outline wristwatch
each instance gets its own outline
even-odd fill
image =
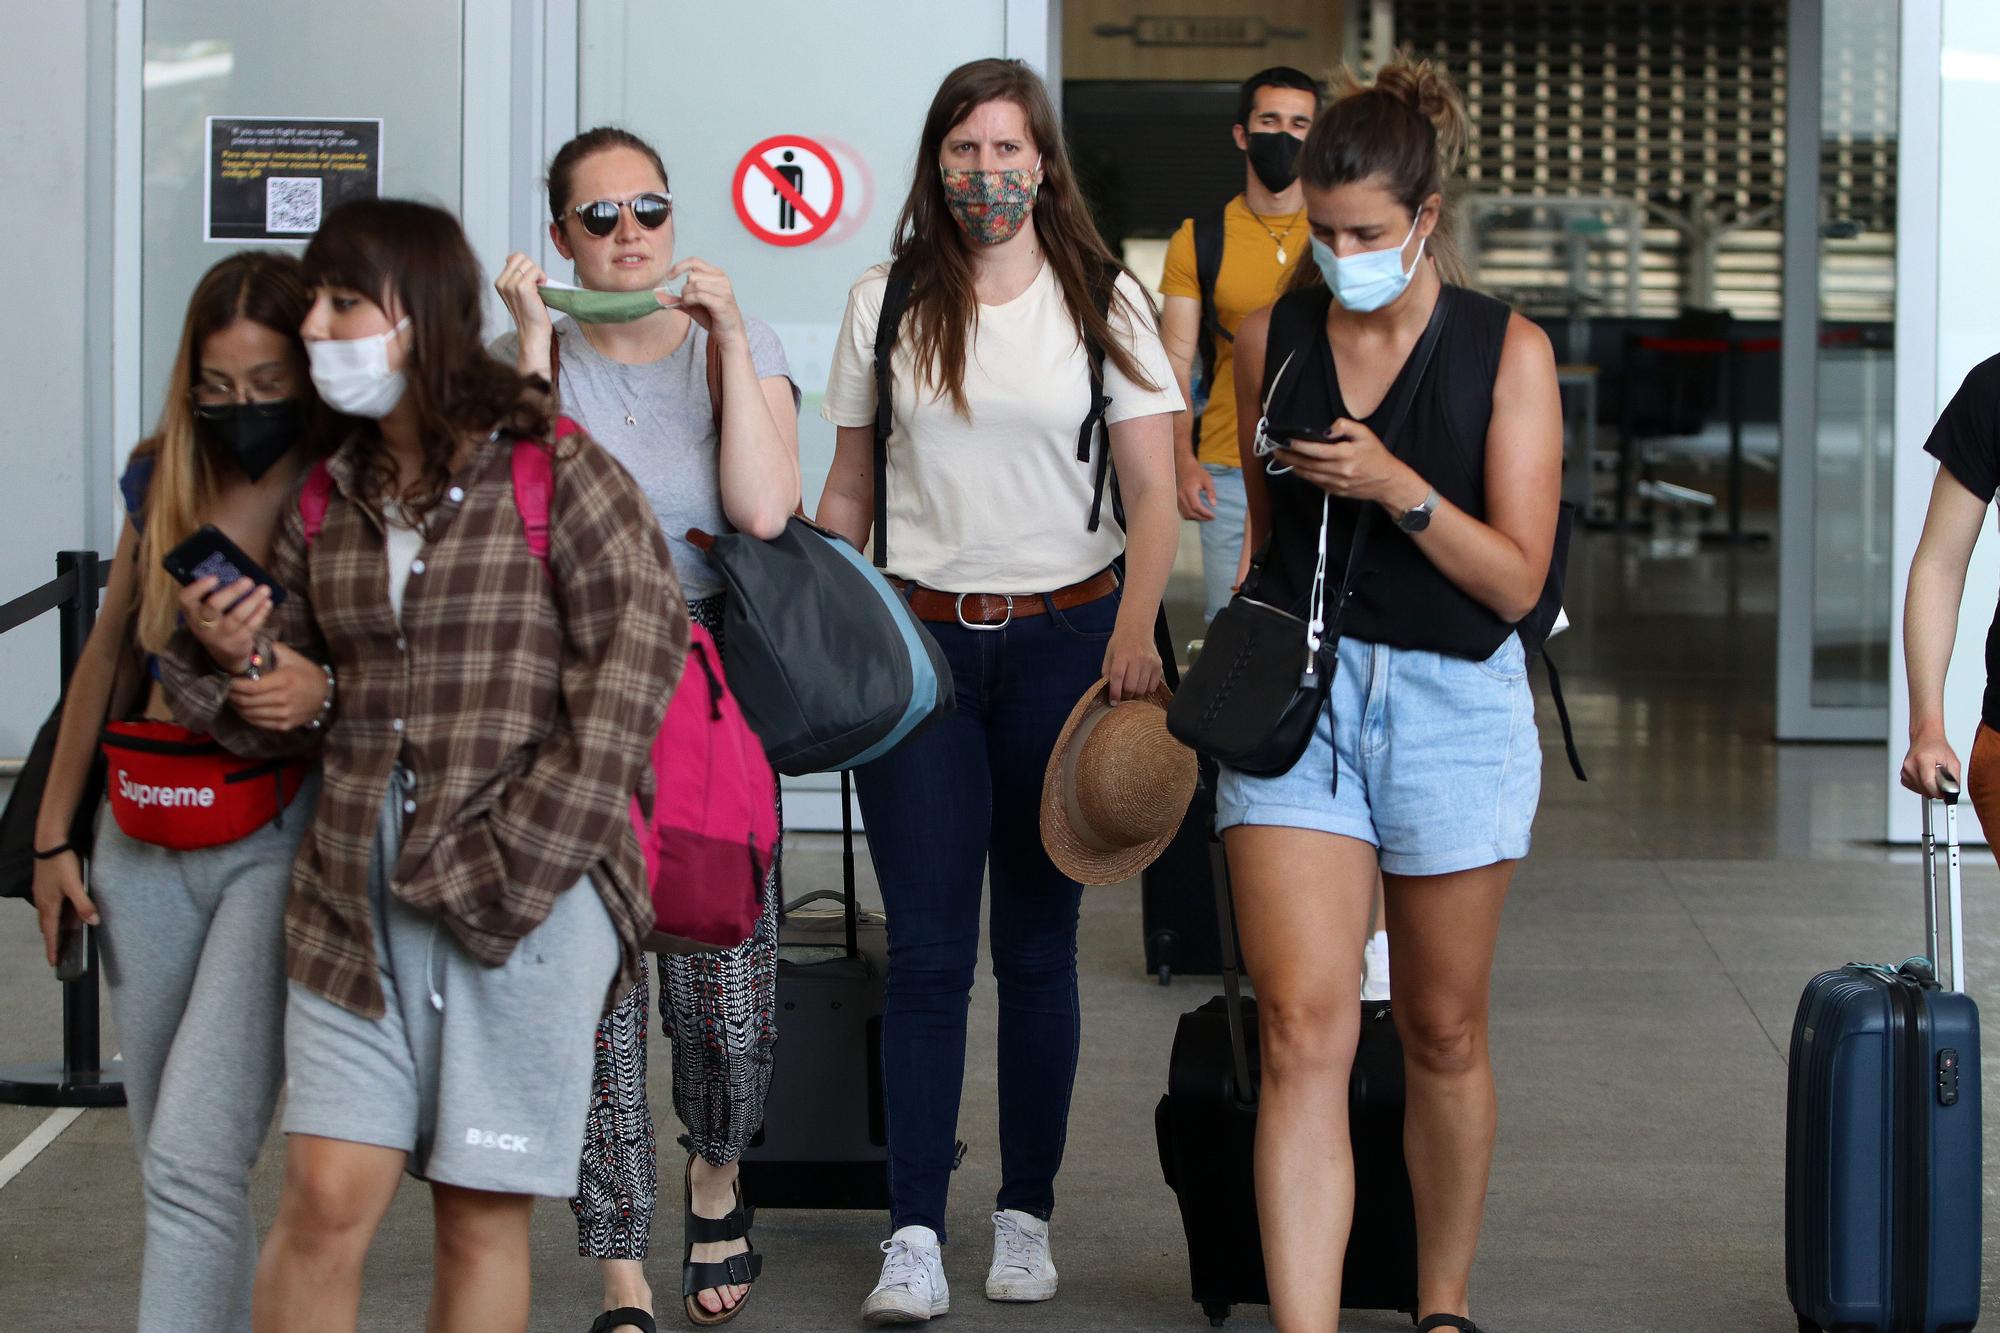
[[[1431,488],[1419,504],[1403,512],[1396,520],[1397,526],[1406,533],[1415,534],[1424,531],[1429,525],[1440,498],[1435,488]]]

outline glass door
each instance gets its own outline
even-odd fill
[[[1784,316],[1778,732],[1780,739],[1880,741],[1887,734],[1892,606],[1892,449],[1899,34],[1899,5],[1872,0],[1791,0]]]
[[[264,9],[225,0],[147,0],[143,7],[142,182],[139,198],[136,413],[138,433],[152,429],[189,296],[203,271],[244,244],[205,240],[207,117],[380,119],[381,194],[422,198],[456,210],[461,201],[463,12],[458,3],[411,5],[398,0],[348,0],[337,7],[293,7],[281,23]],[[116,443],[121,457],[136,440],[133,432]],[[276,247],[301,252],[305,237]]]
[[[814,510],[833,456],[834,430],[818,414],[849,287],[871,266],[886,260],[926,110],[943,75],[966,60],[1012,54],[1047,69],[1050,5],[994,0],[914,5],[898,0],[775,0],[759,7],[759,22],[746,23],[740,6],[661,5],[651,0],[580,0],[574,92],[577,128],[614,123],[641,135],[658,147],[672,176],[679,255],[701,257],[728,272],[743,309],[769,323],[783,343],[793,379],[802,393],[799,428],[805,506]],[[774,243],[751,229],[758,201],[770,195],[746,165],[751,152],[777,136],[808,141],[833,157],[842,178],[841,201],[824,232],[803,243]],[[784,780],[786,823],[795,830],[839,828],[839,778],[826,774]],[[552,277],[569,280],[568,266],[550,252],[544,262]]]

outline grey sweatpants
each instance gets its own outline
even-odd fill
[[[282,1026],[286,987],[283,924],[294,853],[314,810],[320,780],[314,772],[276,823],[237,842],[197,851],[173,851],[127,838],[107,811],[100,820],[90,880],[101,915],[105,973],[122,1046],[128,1109],[142,1177],[146,1222],[138,1327],[141,1333],[248,1330],[257,1244],[248,1180],[274,1111],[282,1077]]]

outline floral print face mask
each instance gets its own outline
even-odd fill
[[[973,241],[983,245],[995,245],[1008,241],[1020,231],[1032,211],[1038,192],[1040,162],[1035,168],[990,170],[941,168],[942,182],[947,204],[954,218]]]

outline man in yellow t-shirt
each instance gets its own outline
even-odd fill
[[[1242,318],[1276,300],[1310,246],[1296,164],[1299,148],[1320,106],[1320,87],[1309,75],[1289,67],[1273,67],[1250,77],[1241,87],[1234,141],[1246,156],[1244,190],[1214,216],[1186,219],[1170,241],[1163,277],[1163,339],[1185,402],[1195,403],[1189,388],[1198,359],[1204,366],[1208,402],[1197,423],[1192,409],[1175,416],[1176,464],[1180,513],[1201,523],[1206,620],[1226,604],[1243,566],[1246,511],[1239,460],[1231,337]],[[1219,234],[1221,242],[1211,297],[1205,302],[1199,241]]]

